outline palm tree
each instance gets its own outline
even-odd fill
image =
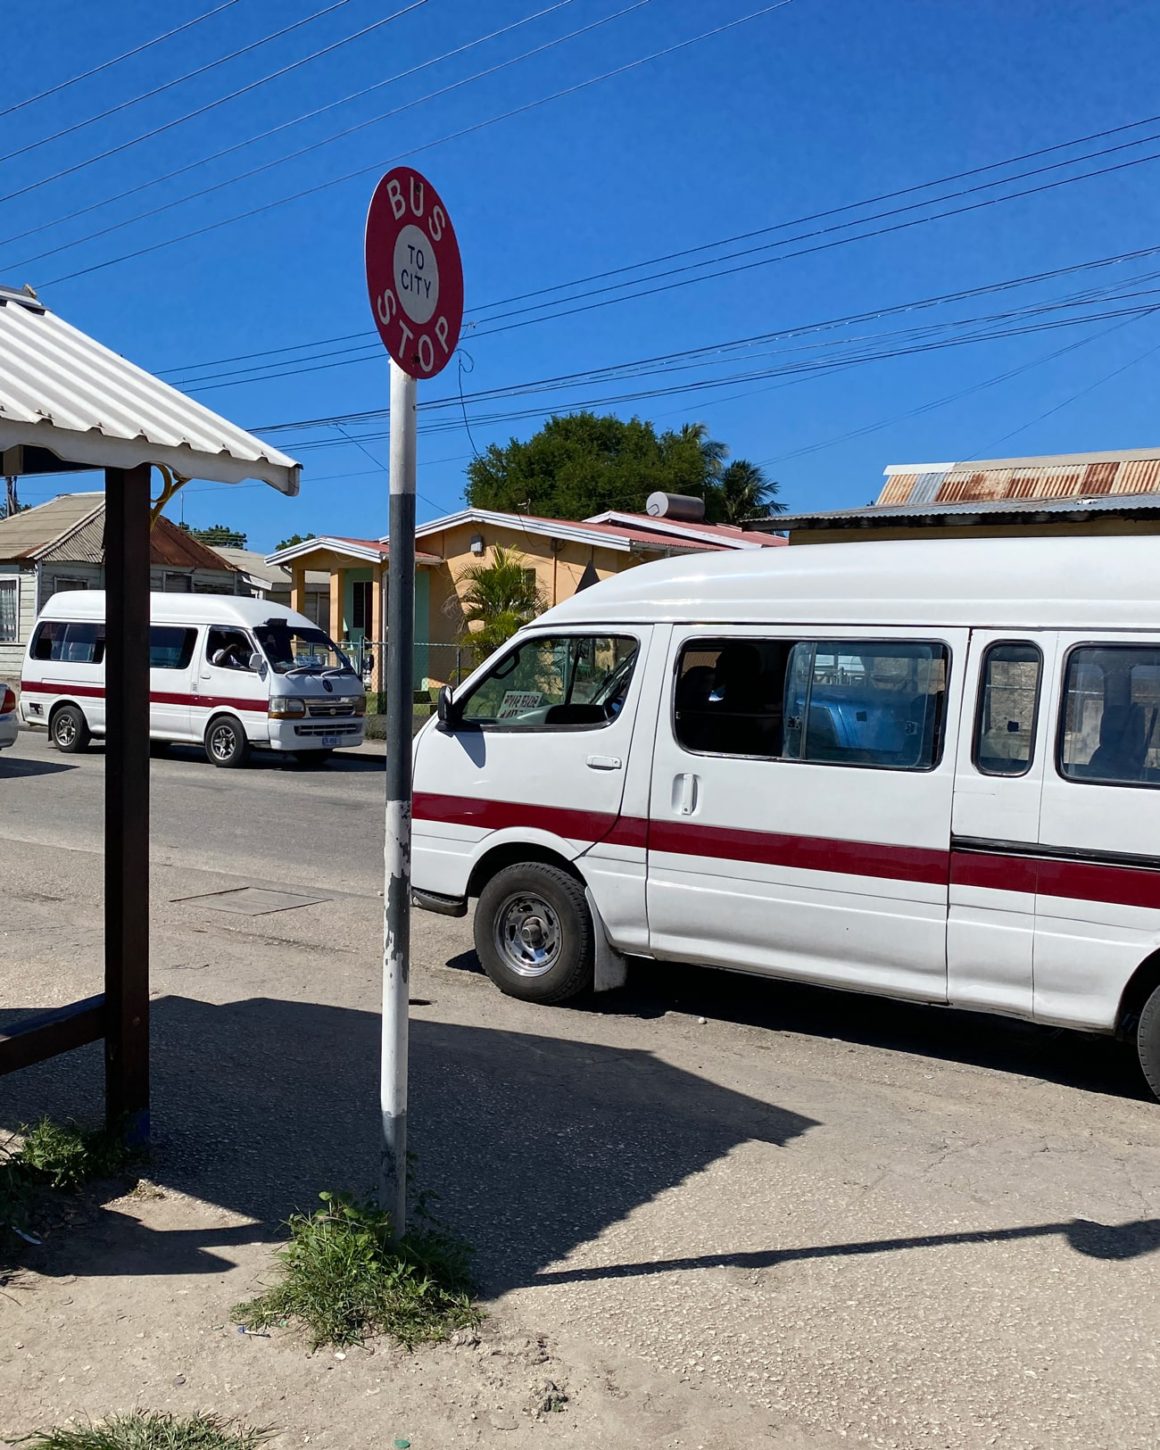
[[[785,505],[776,498],[780,486],[776,481],[768,480],[760,467],[749,460],[737,459],[722,470],[718,484],[720,522],[740,526],[750,519],[767,517],[785,510]]]
[[[682,441],[695,445],[701,457],[706,488],[710,487],[720,478],[729,449],[725,443],[710,437],[708,425],[702,422],[683,424],[679,435]]]
[[[535,573],[517,551],[495,546],[491,563],[470,566],[461,573],[457,581],[457,601],[467,625],[464,642],[484,655],[491,653],[545,608],[545,601],[538,586]]]

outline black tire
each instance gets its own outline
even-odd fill
[[[81,753],[87,750],[91,739],[91,733],[84,715],[79,707],[70,704],[59,707],[51,716],[49,731],[54,747],[63,753]]]
[[[204,739],[204,746],[207,757],[214,766],[221,768],[239,768],[244,765],[248,754],[248,743],[243,726],[236,717],[229,715],[220,715],[210,720]]]
[[[305,769],[318,769],[325,766],[333,754],[333,749],[322,749],[318,750],[296,752],[296,759],[299,766]]]
[[[1146,1002],[1139,1016],[1136,1031],[1136,1045],[1139,1062],[1152,1094],[1160,1101],[1160,986],[1156,986]]]
[[[474,918],[475,946],[488,977],[506,994],[530,1002],[555,1005],[592,990],[594,971],[594,929],[582,884],[563,869],[545,863],[531,862],[507,866],[493,877],[481,892]]]

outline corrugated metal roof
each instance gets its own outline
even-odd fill
[[[73,563],[103,563],[104,555],[105,498],[101,493],[65,495],[0,522],[0,561],[32,560]],[[154,566],[236,573],[236,566],[163,516],[158,519],[150,535],[151,562]]]
[[[890,507],[876,504],[860,509],[782,515],[770,523],[774,527],[788,530],[853,525],[867,528],[884,527],[897,523],[975,518],[988,519],[1035,519],[1044,515],[1080,520],[1092,514],[1127,515],[1160,513],[1160,492],[1134,495],[1110,495],[1026,500],[1012,499],[988,499]]]
[[[89,518],[103,511],[104,494],[97,492],[62,495],[39,506],[27,509],[0,521],[0,559],[9,561],[35,557],[40,550],[66,536]]]
[[[29,296],[0,288],[0,450],[22,446],[44,447],[61,459],[101,467],[128,468],[144,463],[167,464],[185,476],[231,483],[255,477],[290,495],[298,493],[300,469],[296,461],[131,363],[66,322]]]
[[[875,507],[888,507],[930,501],[948,504],[1002,500],[1045,500],[1108,495],[1133,495],[1160,490],[1160,449],[1049,456],[1021,459],[986,460],[952,464],[892,465],[885,470],[886,478]]]

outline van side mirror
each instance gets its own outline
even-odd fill
[[[265,657],[259,652],[255,651],[250,654],[248,661],[248,669],[264,678],[266,664]]]
[[[440,689],[437,701],[437,716],[440,726],[449,729],[453,729],[460,723],[462,716],[462,709],[455,703],[450,686],[445,685]]]

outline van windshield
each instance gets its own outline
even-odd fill
[[[295,672],[318,673],[331,672],[347,674],[355,673],[348,659],[321,630],[295,627],[287,622],[272,621],[256,626],[253,632],[261,649],[273,670],[281,675]]]

